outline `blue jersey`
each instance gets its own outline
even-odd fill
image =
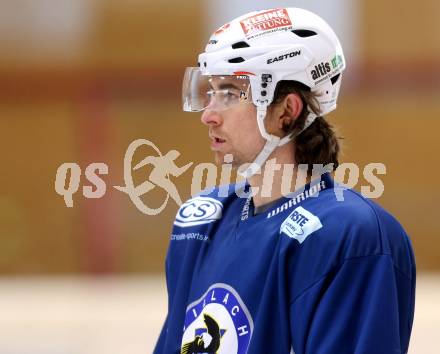
[[[415,264],[410,239],[396,219],[378,205],[354,191],[335,185],[330,175],[326,174],[287,198],[281,198],[264,211],[255,214],[251,198],[238,197],[233,184],[228,192],[217,189],[210,194],[193,198],[182,205],[176,216],[166,261],[168,300],[168,314],[154,352],[155,354],[194,353],[239,354],[394,354],[407,352],[414,314],[415,282]]]

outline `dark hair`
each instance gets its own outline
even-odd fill
[[[295,81],[287,81],[285,80],[278,83],[275,90],[273,104],[276,104],[283,100],[289,93],[296,93],[301,97],[304,107],[299,117],[291,124],[285,125],[283,128],[284,132],[293,134],[295,143],[295,158],[297,164],[308,164],[308,171],[312,171],[313,164],[327,164],[332,163],[335,170],[339,164],[338,160],[340,151],[339,139],[336,135],[335,129],[322,117],[318,116],[309,127],[302,131],[307,117],[310,110],[317,115],[319,106],[316,94],[303,84]]]

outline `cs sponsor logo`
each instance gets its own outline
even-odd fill
[[[176,216],[174,224],[181,227],[187,227],[210,223],[215,221],[221,219],[223,206],[218,200],[212,198],[199,196],[189,200],[182,204]]]

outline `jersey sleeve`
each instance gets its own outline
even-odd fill
[[[415,267],[411,276],[402,273],[394,264],[390,255],[383,254],[347,259],[338,267],[320,279],[298,296],[290,305],[290,314],[292,343],[295,354],[399,354],[407,352],[414,313],[414,303]]]
[[[158,340],[157,338],[157,340],[153,354],[165,354],[166,352],[166,348],[165,350],[166,344],[168,331],[169,315],[169,310],[164,321]],[[166,282],[167,286],[168,298],[170,295],[170,283],[169,285],[170,278],[169,280],[170,272],[170,264],[169,255],[168,253],[165,262],[165,270]],[[168,302],[168,308],[169,306],[169,300]],[[168,252],[169,254],[169,249]]]
[[[164,349],[166,336],[167,330],[168,316],[167,316],[161,330],[160,335],[156,343],[155,350],[154,348],[153,354],[162,354],[164,353]]]

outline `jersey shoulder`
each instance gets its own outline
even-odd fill
[[[396,266],[407,274],[411,272],[410,266],[413,262],[412,247],[409,237],[399,221],[390,213],[374,201],[363,196],[358,192],[352,189],[344,189],[341,194],[336,184],[335,189],[324,191],[323,201],[316,208],[317,214],[322,219],[324,236],[328,241],[338,248],[339,254],[346,258],[364,257],[373,255],[386,254],[391,256]]]
[[[290,258],[289,266],[295,280],[293,288],[301,290],[291,290],[295,294],[299,294],[304,289],[333,271],[349,260],[356,259],[368,261],[370,256],[381,256],[390,257],[395,268],[410,279],[415,276],[415,263],[411,244],[408,236],[402,226],[390,213],[373,201],[364,197],[357,191],[345,188],[342,195],[338,186],[321,191],[317,198],[311,198],[300,206],[319,220],[321,227],[300,244],[292,240],[290,247],[294,253]]]
[[[411,275],[414,271],[415,264],[412,244],[409,236],[404,228],[395,216],[371,199],[366,198],[356,191],[352,191],[352,194],[363,200],[372,210],[376,218],[381,241],[382,253],[390,255],[396,268],[397,268],[403,273],[411,277]]]

